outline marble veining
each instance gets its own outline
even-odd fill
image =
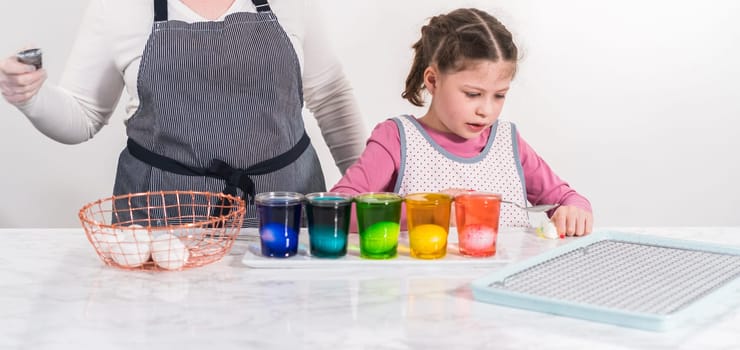
[[[217,263],[187,271],[169,272],[124,271],[105,266],[97,256],[81,229],[0,229],[0,349],[64,349],[68,348],[135,349],[280,349],[299,348],[322,349],[581,349],[740,349],[740,290],[732,291],[725,302],[712,307],[716,309],[709,318],[693,321],[669,332],[650,332],[483,303],[473,300],[469,282],[504,265],[485,267],[438,266],[378,268],[304,269],[253,269],[242,264],[241,260],[252,237],[237,241],[229,255]],[[740,246],[740,227],[638,228],[608,228],[614,230]],[[515,262],[571,241],[539,239],[532,231],[510,231],[499,234],[499,243]]]

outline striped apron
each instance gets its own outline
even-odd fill
[[[258,13],[239,12],[227,15],[223,21],[187,23],[180,21],[167,21],[167,0],[154,0],[155,22],[142,56],[138,78],[139,108],[127,123],[128,145],[120,154],[114,190],[115,195],[144,192],[180,190],[229,193],[248,199],[245,226],[257,226],[257,217],[252,198],[255,193],[270,191],[289,191],[307,193],[325,190],[324,178],[318,158],[305,132],[302,116],[303,102],[301,72],[297,56],[289,39],[265,0],[253,0]],[[134,216],[168,215],[168,213],[134,212]],[[130,207],[146,205],[134,202]]]

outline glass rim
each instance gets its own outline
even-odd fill
[[[500,200],[502,199],[502,195],[503,194],[494,192],[476,191],[468,191],[470,192],[466,192],[455,194],[454,199],[462,197],[481,197],[492,198],[490,197],[496,198]]]
[[[319,198],[335,198],[338,200],[330,202],[339,203],[352,202],[355,196],[351,194],[336,192],[325,191],[327,192],[315,192],[307,194],[304,197],[306,200],[312,203],[317,202],[316,199]],[[327,200],[328,203],[331,200]]]
[[[354,196],[353,201],[361,201],[366,198],[375,198],[380,200],[387,199],[393,202],[399,201],[403,201],[403,196],[397,193],[393,192],[364,192]]]
[[[431,195],[437,197],[441,197],[445,198],[451,202],[455,197],[447,193],[441,192],[415,192],[404,195],[404,200],[408,202],[408,201],[421,203],[426,202],[436,202],[438,203],[441,198],[436,198],[430,199],[424,198],[421,196]],[[422,198],[416,198],[420,196]]]
[[[272,205],[279,204],[289,204],[302,203],[305,197],[303,194],[297,192],[281,191],[272,191],[270,192],[262,192],[255,195],[254,199],[255,203]]]

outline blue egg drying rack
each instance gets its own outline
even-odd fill
[[[613,232],[598,232],[524,261],[510,265],[472,282],[473,297],[480,301],[641,329],[657,331],[668,330],[704,313],[712,300],[722,302],[720,297],[740,288],[740,247],[730,247],[700,242],[661,238],[648,235]]]

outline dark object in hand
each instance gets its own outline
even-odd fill
[[[19,52],[16,56],[18,60],[22,63],[32,65],[36,67],[36,69],[42,69],[42,51],[38,48],[33,48],[35,49],[30,49]]]

